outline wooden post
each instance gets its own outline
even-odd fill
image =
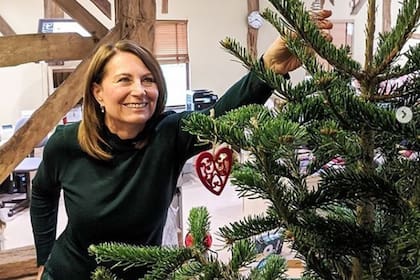
[[[257,51],[257,47],[258,29],[252,28],[252,27],[248,25],[247,42],[247,47],[250,54],[254,57],[256,57],[258,52]],[[248,14],[252,12],[253,11],[259,11],[259,0],[248,0]]]
[[[382,10],[383,19],[382,28],[382,32],[387,32],[391,31],[391,0],[383,0],[383,12]]]
[[[136,0],[116,0],[115,4],[116,12],[116,22],[121,24],[122,28],[121,33],[121,38],[132,40],[153,52],[154,38],[154,28],[156,17],[156,0],[144,0],[140,1]]]
[[[168,13],[168,0],[162,0],[162,6],[161,13],[164,14]]]
[[[64,18],[64,11],[52,0],[44,0],[44,18]]]

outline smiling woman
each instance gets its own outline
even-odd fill
[[[169,207],[176,192],[179,175],[186,161],[200,152],[208,149],[209,145],[198,145],[198,138],[183,129],[184,120],[196,112],[190,111],[179,112],[165,111],[167,92],[164,77],[159,63],[149,51],[131,41],[124,40],[113,44],[102,45],[96,50],[84,78],[83,113],[81,121],[57,127],[44,149],[43,160],[33,181],[30,211],[40,277],[44,273],[55,279],[87,279],[96,267],[95,259],[87,250],[90,245],[110,241],[138,245],[160,245]],[[200,112],[207,115],[212,110],[217,117],[240,106],[253,103],[264,104],[271,95],[273,89],[258,78],[255,73],[250,72],[226,91],[216,103]],[[274,68],[286,71],[294,70],[289,62],[296,59],[285,48],[285,44],[276,41],[264,55],[280,56],[282,60],[268,58],[266,68],[272,68],[274,63],[283,64]],[[69,223],[56,241],[58,202],[62,190]],[[139,279],[149,268],[141,266],[125,271],[116,269],[115,273],[124,279]]]

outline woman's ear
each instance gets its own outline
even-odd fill
[[[93,83],[91,90],[95,98],[100,105],[102,105],[103,98],[102,97],[102,89],[101,85],[97,84],[98,83]]]

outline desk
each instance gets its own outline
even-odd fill
[[[42,160],[42,158],[38,157],[26,157],[28,158],[24,158],[21,163],[18,164],[14,170],[14,172],[19,173],[29,172],[37,170]]]
[[[0,206],[0,207],[4,207],[8,203],[12,203],[16,204],[8,211],[8,216],[11,217],[16,213],[20,211],[29,207],[30,198],[31,194],[31,183],[30,172],[37,170],[43,158],[37,157],[25,157],[16,167],[13,172],[14,178],[18,178],[17,174],[23,174],[25,180],[26,186],[26,193],[24,199],[14,199],[7,201],[3,201]],[[18,180],[14,179],[14,183],[23,183]]]

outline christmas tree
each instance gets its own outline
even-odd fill
[[[279,258],[267,267],[271,273],[257,276],[253,274],[241,275],[237,270],[254,260],[255,250],[249,238],[271,230],[286,229],[293,248],[305,264],[304,279],[420,279],[420,213],[419,209],[420,187],[419,130],[420,114],[420,46],[416,45],[403,52],[403,47],[418,24],[420,15],[420,0],[408,0],[402,1],[395,25],[391,31],[375,36],[376,0],[368,0],[368,21],[366,25],[366,48],[364,65],[353,60],[347,47],[337,47],[325,40],[315,25],[302,2],[297,0],[269,0],[275,9],[266,9],[262,14],[286,40],[289,50],[300,59],[310,78],[294,85],[282,76],[265,69],[261,62],[253,57],[235,39],[227,38],[220,43],[247,67],[273,88],[275,93],[284,103],[273,110],[259,105],[251,105],[239,108],[217,118],[195,113],[185,123],[185,128],[205,141],[227,143],[249,152],[249,160],[235,165],[230,179],[242,197],[264,199],[268,205],[266,212],[220,228],[220,235],[228,245],[232,246],[232,264],[224,265],[211,256],[197,258],[181,249],[153,248],[152,253],[140,252],[140,260],[148,256],[151,263],[165,260],[165,273],[155,279],[283,279],[284,266]],[[319,57],[325,59],[331,67],[326,67],[319,63]],[[124,265],[134,265],[132,259]],[[121,255],[128,249],[124,248],[117,255]]]

